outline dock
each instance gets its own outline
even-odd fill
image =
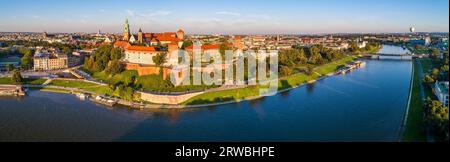
[[[347,65],[346,66],[341,68],[336,71],[337,76],[338,75],[340,74],[342,75],[350,72],[358,68],[360,68],[364,66],[365,64],[365,62],[361,61],[354,61],[356,62],[352,62]]]
[[[24,88],[20,85],[0,85],[0,96],[25,96],[26,93],[25,92]]]
[[[96,96],[95,98],[91,97],[89,97],[89,100],[93,102],[108,106],[112,107],[113,106],[117,104],[118,102],[118,100],[110,98],[103,96]]]

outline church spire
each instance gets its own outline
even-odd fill
[[[128,18],[126,17],[125,23],[124,25],[123,38],[125,41],[129,41],[130,36],[130,32],[129,27]]]

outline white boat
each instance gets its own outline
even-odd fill
[[[78,97],[83,100],[86,99],[86,95],[82,93],[78,93],[80,94],[77,94],[77,98]]]

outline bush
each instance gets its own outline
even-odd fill
[[[286,66],[281,66],[280,71],[280,75],[283,76],[288,76],[292,74],[292,69]]]
[[[21,84],[23,81],[23,79],[20,72],[21,71],[15,70],[14,69],[13,74],[11,79],[14,84]]]

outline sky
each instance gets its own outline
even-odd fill
[[[0,0],[0,32],[86,32],[93,33],[98,31],[112,33],[119,33],[123,30],[123,26],[126,16],[129,20],[131,32],[136,33],[140,27],[145,32],[152,32],[175,31],[181,28],[188,34],[307,34],[330,33],[375,33],[408,32],[410,26],[414,26],[418,32],[449,32],[449,0]]]

